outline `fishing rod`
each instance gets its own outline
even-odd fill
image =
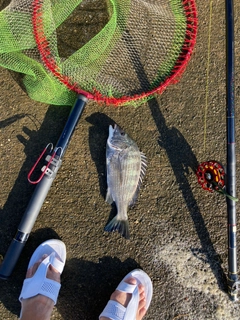
[[[218,162],[213,160],[201,163],[198,167],[197,170],[198,181],[204,190],[212,192],[216,191],[226,196],[227,206],[228,232],[228,269],[227,282],[229,298],[233,301],[237,301],[238,299],[237,295],[239,290],[239,286],[237,260],[237,229],[236,206],[236,202],[238,199],[236,197],[236,163],[235,140],[235,110],[234,67],[234,17],[233,8],[234,10],[233,0],[225,0],[226,28],[226,110],[227,144],[227,159],[226,174],[222,165]]]
[[[25,212],[19,225],[16,234],[9,247],[2,263],[0,266],[0,279],[7,279],[11,274],[26,243],[29,236],[50,188],[55,178],[72,135],[84,109],[87,99],[84,95],[79,95],[73,107],[72,108],[65,126],[57,143],[51,154],[46,155],[47,164],[42,169],[43,172],[38,180],[36,180],[36,187]],[[37,164],[45,152],[43,152],[36,163]],[[45,151],[49,148],[46,147],[44,151]],[[36,164],[32,167],[35,168]]]
[[[227,165],[226,188],[226,193],[236,198],[236,163],[235,140],[235,107],[234,68],[234,7],[233,0],[226,0],[226,100],[227,106],[226,110],[227,126]],[[237,264],[237,229],[236,206],[236,201],[228,197],[227,198],[228,228],[228,293],[231,300],[236,301],[238,300],[237,295],[239,287]]]

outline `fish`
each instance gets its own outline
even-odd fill
[[[135,204],[147,167],[147,158],[139,149],[137,145],[122,128],[121,129],[116,123],[114,126],[110,125],[109,128],[109,135],[107,140],[106,151],[107,182],[107,187],[106,202],[110,204],[114,202],[117,208],[117,215],[105,226],[104,230],[109,232],[118,231],[124,238],[128,239],[130,238],[128,217],[127,210]]]

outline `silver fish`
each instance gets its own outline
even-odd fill
[[[143,177],[145,174],[147,163],[145,155],[139,151],[137,144],[118,126],[115,123],[115,127],[109,126],[109,136],[107,141],[106,154],[107,176],[107,180],[108,188],[106,197],[106,201],[111,204],[115,202],[117,209],[117,214],[107,225],[104,230],[109,232],[118,231],[121,235],[127,239],[130,237],[127,211],[128,207],[134,205],[135,201],[136,201]]]

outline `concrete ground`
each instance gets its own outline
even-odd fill
[[[145,320],[239,320],[239,303],[232,303],[226,293],[226,275],[228,270],[227,237],[227,210],[225,198],[217,193],[211,194],[201,189],[194,172],[198,163],[214,159],[226,165],[225,26],[225,1],[207,1],[197,0],[199,27],[197,42],[192,58],[179,83],[168,88],[161,96],[135,109],[131,107],[109,108],[89,102],[74,133],[60,169],[48,195],[17,265],[9,280],[0,282],[0,319],[16,320],[21,308],[18,298],[29,260],[37,245],[50,238],[59,238],[65,242],[67,249],[67,262],[62,277],[62,287],[52,319],[87,320],[97,319],[107,301],[110,294],[125,274],[134,268],[139,267],[146,271],[153,281],[154,293],[152,303]],[[31,100],[21,89],[6,69],[0,68],[0,154],[1,158],[0,175],[0,254],[4,256],[34,190],[27,180],[27,175],[37,157],[48,142],[56,143],[67,119],[70,108],[45,105]],[[114,209],[105,202],[106,187],[105,166],[105,149],[109,123],[117,122],[137,143],[148,159],[148,168],[137,204],[129,213],[131,240],[127,241],[115,233],[106,233],[103,229]],[[235,1],[236,95],[237,169],[239,165],[239,119],[238,115],[240,70],[240,19],[240,2]],[[212,24],[210,29],[210,11]]]

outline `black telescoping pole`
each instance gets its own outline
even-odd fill
[[[226,190],[229,195],[236,197],[236,163],[235,140],[235,116],[234,93],[234,25],[233,0],[226,0],[226,92],[227,100],[226,98],[227,108],[226,112],[227,122],[227,173]],[[237,301],[238,299],[237,295],[239,282],[238,280],[237,259],[237,249],[236,234],[237,230],[236,207],[236,201],[232,200],[227,197],[228,230],[228,292],[229,296],[232,301]]]
[[[2,263],[0,266],[0,279],[6,279],[10,276],[25,245],[30,233],[39,213],[54,179],[59,168],[61,164],[62,160],[61,160],[66,150],[71,137],[84,109],[87,99],[85,96],[80,95],[76,101],[71,111],[66,124],[59,139],[53,152],[57,153],[50,161],[49,169],[44,175],[40,182],[37,185],[31,198],[26,210],[18,227],[18,230],[9,247]]]

